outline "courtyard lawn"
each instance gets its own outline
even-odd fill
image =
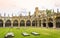
[[[40,28],[28,27],[24,28],[26,27],[22,27],[18,28],[0,28],[0,38],[4,38],[5,34],[8,32],[13,32],[15,36],[13,37],[16,38],[60,38],[60,29],[56,29],[48,28]],[[24,32],[28,32],[27,33],[31,35],[29,36],[22,36],[24,35],[20,34]],[[40,34],[41,35],[36,36],[32,35],[31,32],[36,32]]]

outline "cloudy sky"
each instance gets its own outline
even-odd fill
[[[2,14],[2,17],[4,13],[6,13],[6,17],[9,14],[11,16],[12,12],[14,15],[17,15],[20,14],[21,12],[24,12],[22,13],[24,15],[29,14],[25,12],[29,12],[30,10],[31,14],[33,14],[35,7],[39,7],[40,10],[42,10],[42,9],[54,9],[56,11],[57,8],[60,9],[60,0],[0,0],[0,12]],[[23,13],[24,13],[24,14]]]

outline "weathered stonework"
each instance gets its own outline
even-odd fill
[[[60,13],[55,13],[49,16],[48,16],[45,14],[43,14],[47,11],[40,11],[37,6],[35,9],[35,11],[33,15],[30,15],[30,11],[28,16],[16,16],[8,17],[4,17],[0,16],[0,27],[19,27],[24,26],[25,27],[29,26],[34,27],[43,27],[50,28],[48,27],[55,28],[60,28]]]

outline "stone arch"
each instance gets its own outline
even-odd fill
[[[51,18],[49,18],[48,21],[51,22],[54,20]]]
[[[4,20],[0,19],[0,27],[3,27],[3,21]]]
[[[48,27],[53,27],[53,23],[52,22],[48,22]]]
[[[46,19],[43,19],[43,27],[46,27]]]
[[[32,22],[32,26],[37,26],[37,20],[33,20]]]
[[[29,20],[26,21],[26,26],[31,26],[31,21]]]
[[[44,21],[43,26],[44,27],[46,27],[46,23]]]
[[[32,21],[32,26],[35,26],[35,20]]]
[[[25,21],[23,20],[20,21],[20,26],[25,26]]]
[[[60,17],[56,17],[56,27],[59,28],[60,28]]]
[[[11,21],[9,20],[8,19],[5,23],[6,28],[7,27],[11,27]]]
[[[46,19],[43,19],[43,22],[46,22]]]
[[[16,26],[18,26],[18,20],[14,20],[13,23],[14,28]]]

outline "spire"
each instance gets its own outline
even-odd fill
[[[21,12],[19,16],[22,17],[22,13]]]
[[[53,12],[54,14],[54,10],[53,8]]]
[[[6,15],[6,13],[4,13],[4,18]]]
[[[57,9],[57,13],[59,13],[59,9]]]
[[[0,15],[1,17],[1,12]]]
[[[29,15],[30,17],[30,13],[29,11]]]
[[[13,18],[13,14],[12,12],[12,16]]]
[[[30,11],[28,17],[30,18]]]
[[[40,9],[37,7],[36,6],[35,11],[38,11]]]
[[[9,18],[9,13],[8,16]]]
[[[40,11],[38,7],[35,8],[34,16],[38,17],[38,15]]]

